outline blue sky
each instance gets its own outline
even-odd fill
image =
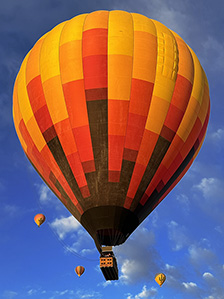
[[[223,215],[224,207],[224,124],[223,120],[224,110],[223,100],[224,54],[224,41],[223,37],[224,21],[224,3],[220,0],[199,0],[195,1],[171,0],[113,0],[109,1],[41,0],[0,0],[0,71],[0,159],[1,163],[0,184],[0,298],[12,299],[16,298],[66,299],[103,298],[140,299],[144,298],[169,299],[201,298],[206,299],[224,299],[224,219]],[[190,169],[183,179],[156,209],[133,234],[125,244],[115,249],[119,265],[120,281],[106,283],[99,269],[99,254],[94,248],[94,243],[85,230],[73,219],[60,202],[47,188],[30,165],[23,152],[15,132],[12,119],[12,94],[14,81],[23,58],[39,37],[59,23],[76,15],[102,9],[110,10],[119,9],[143,14],[150,18],[158,20],[177,33],[187,42],[196,53],[208,77],[211,101],[211,114],[206,139],[198,156]],[[46,222],[40,229],[33,223],[33,216],[41,211],[48,217]],[[160,271],[166,274],[167,280],[161,289],[154,280],[154,275]],[[86,269],[85,274],[79,279],[74,272],[76,265],[83,265]]]

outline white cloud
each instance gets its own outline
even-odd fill
[[[219,129],[211,134],[211,138],[215,141],[220,142],[218,141],[223,141],[224,139],[224,129],[220,128]]]
[[[168,264],[165,265],[166,270],[171,271],[173,271],[175,268],[176,267]]]
[[[27,291],[27,295],[30,296],[38,292],[37,291],[36,289],[31,289]]]
[[[192,264],[194,272],[197,276],[197,280],[202,284],[203,288],[199,288],[195,282],[183,282],[182,285],[184,291],[188,292],[192,292],[193,294],[199,296],[196,298],[202,298],[207,299],[212,298],[217,298],[224,299],[223,294],[224,294],[224,290],[222,281],[224,277],[224,272],[222,267],[217,257],[214,253],[210,247],[208,248],[204,247],[199,244],[194,244],[189,247],[188,251],[189,255],[189,260],[188,269]],[[210,271],[204,271],[205,267]],[[208,243],[206,246],[210,246]],[[205,298],[204,295],[208,296]],[[207,240],[205,240],[207,244]]]
[[[206,271],[203,275],[203,278],[208,280],[209,279],[213,279],[214,277],[211,273],[207,272]]]
[[[130,283],[134,280],[138,279],[139,276],[137,275],[140,273],[145,272],[142,263],[138,261],[127,259],[123,261],[121,268],[121,272],[122,274],[120,278],[122,280],[126,283]],[[147,273],[143,273],[146,274],[147,276]]]
[[[211,293],[209,297],[206,297],[207,299],[212,298],[218,298],[223,299],[224,297],[224,289],[222,283],[222,276],[219,276],[218,279],[212,274],[210,272],[206,272],[203,274],[203,278],[206,284],[208,289],[209,289]]]
[[[72,245],[66,246],[66,250],[73,252],[80,252],[81,255],[85,256],[89,256],[97,252],[97,250],[95,247],[94,241],[93,240],[90,236],[84,229],[80,224],[80,228],[74,233],[70,236],[72,241],[73,239],[77,240],[71,244]]]
[[[192,282],[184,282],[182,283],[184,287],[187,291],[193,291],[197,288],[197,284]]]
[[[224,146],[224,128],[222,127],[219,128],[215,130],[210,127],[210,130],[208,130],[207,137],[207,139],[206,139],[208,142],[211,150],[209,151],[213,152],[213,155],[218,155],[216,154],[222,155],[222,153]]]
[[[177,267],[173,265],[167,264],[165,266],[164,272],[166,276],[166,279],[165,284],[169,287],[176,290],[181,291],[182,291],[183,286],[181,282],[183,281],[185,274],[186,271],[179,265]]]
[[[207,264],[208,265],[214,265],[216,260],[216,258],[213,252],[209,249],[208,249],[194,244],[190,246],[188,250],[191,263],[195,266],[196,269],[199,269],[199,266]]]
[[[96,299],[100,299],[102,298],[102,294],[99,292],[93,291],[79,290],[74,294],[76,295],[72,298],[81,299],[87,299],[91,298]]]
[[[172,249],[175,251],[179,251],[180,250],[184,247],[189,245],[189,239],[187,235],[186,229],[184,226],[180,226],[179,224],[174,221],[170,221],[168,224],[168,236],[170,240],[174,243],[174,245]]]
[[[51,228],[56,231],[60,239],[64,239],[68,233],[77,232],[81,227],[80,223],[79,223],[72,215],[68,217],[57,218],[50,224]]]
[[[153,287],[151,289],[147,289],[146,285],[144,285],[141,292],[138,294],[134,295],[128,294],[128,295],[127,299],[134,299],[149,298],[155,298],[154,296],[158,295],[157,294],[157,289]]]
[[[61,296],[62,296],[66,294],[74,294],[74,292],[73,291],[69,291],[67,288],[66,290],[58,292],[58,295]]]
[[[188,196],[184,194],[181,194],[177,195],[176,199],[180,204],[182,207],[184,213],[187,214],[189,213],[190,209],[190,202]]]
[[[97,250],[95,247],[91,249],[87,248],[85,248],[81,250],[81,254],[85,255],[83,256],[88,256],[89,255],[97,252]],[[84,237],[86,241],[86,238],[88,238],[88,234],[86,233]],[[75,247],[76,249],[76,247],[73,242],[73,246],[71,248]],[[80,242],[79,243],[80,245]]]
[[[223,200],[224,196],[224,186],[222,181],[217,178],[211,177],[209,178],[203,178],[199,184],[193,186],[193,188],[199,190],[203,195],[205,199],[211,199],[212,197],[212,205],[213,203],[218,201]]]
[[[65,210],[65,206],[62,203],[58,198],[45,183],[41,183],[43,184],[35,184],[35,186],[39,195],[39,202],[40,206],[44,206],[44,208],[49,207],[52,209],[53,207],[57,212],[61,212]],[[32,169],[34,168],[31,165]]]
[[[38,187],[39,199],[41,204],[46,204],[51,203],[53,198],[55,199],[55,196],[54,195],[47,185],[43,184],[39,185],[40,184],[36,184],[37,189]]]
[[[210,219],[214,219],[217,224],[215,225],[219,226],[223,226],[223,214],[222,212],[224,208],[224,200],[223,202],[224,194],[224,185],[221,179],[220,179],[216,177],[211,177],[207,178],[205,177],[201,179],[201,181],[197,184],[193,185],[192,190],[197,192],[194,193],[193,196],[195,199],[195,203],[197,203],[201,210],[208,215]]]
[[[159,216],[157,211],[155,210],[153,210],[152,215],[151,213],[150,217],[153,227],[157,227],[158,226],[158,222]]]
[[[179,279],[183,276],[182,275],[180,272],[180,268],[169,264],[165,264],[165,271],[167,275],[167,280],[170,280],[168,279],[172,277],[179,280],[181,280]]]
[[[101,286],[101,284],[104,288],[110,285],[112,285],[112,281],[108,280],[109,281],[105,281],[102,283],[98,284],[98,286]]]
[[[71,215],[72,216],[66,217],[56,218],[51,224],[50,222],[50,227],[53,231],[59,238],[59,240],[65,250],[66,254],[68,252],[74,253],[72,254],[78,255],[85,256],[89,258],[89,256],[96,253],[97,251],[93,240],[90,236],[77,220]]]
[[[75,297],[75,292],[73,290],[69,290],[68,289],[61,291],[57,291],[57,290],[52,292],[50,292],[54,294],[50,297],[49,298],[49,299],[62,298],[71,299]]]
[[[159,271],[157,270],[161,268],[161,259],[159,255],[156,251],[153,246],[155,242],[154,233],[150,231],[144,227],[140,227],[122,246],[115,247],[114,251],[118,261],[118,265],[120,265],[120,271],[121,273],[120,278],[120,282],[124,284],[133,284],[144,279],[150,280],[154,279],[154,275]]]

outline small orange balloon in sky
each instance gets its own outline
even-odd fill
[[[82,266],[77,266],[75,269],[76,274],[80,277],[84,272],[85,270],[86,269]]]
[[[40,214],[35,215],[34,220],[37,225],[38,225],[39,228],[41,224],[42,225],[43,224],[45,220],[45,216],[44,215],[40,213]]]

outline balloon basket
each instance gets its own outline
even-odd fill
[[[102,247],[102,250],[100,258],[100,268],[106,280],[118,280],[118,270],[116,258],[113,253],[111,245],[107,247]]]

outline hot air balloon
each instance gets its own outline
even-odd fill
[[[75,269],[76,274],[80,277],[84,272],[85,270],[86,269],[82,266],[77,266]]]
[[[161,287],[164,282],[165,282],[166,278],[165,274],[161,273],[158,273],[157,275],[156,273],[155,280],[159,285]]]
[[[45,220],[45,216],[42,214],[38,214],[36,216],[35,214],[34,220],[35,222],[38,226],[39,228],[41,224],[42,225],[43,224]]]
[[[15,127],[20,141],[26,155],[38,173],[71,213],[83,226],[93,238],[99,251],[103,245],[112,246],[123,244],[138,226],[156,207],[180,180],[189,168],[197,155],[204,139],[208,122],[210,109],[209,90],[207,79],[197,57],[190,47],[175,33],[159,22],[139,14],[122,11],[97,11],[89,14],[79,15],[58,25],[39,39],[24,59],[15,82],[13,97],[13,115]]]

